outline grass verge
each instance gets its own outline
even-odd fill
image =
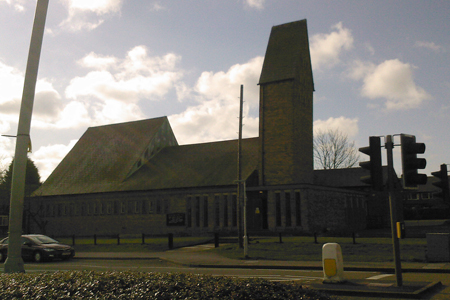
[[[252,239],[249,245],[249,259],[268,260],[305,261],[322,261],[322,248],[323,244],[332,242],[340,245],[342,250],[344,261],[363,262],[389,262],[393,261],[393,250],[391,238],[358,238],[355,245],[352,238],[330,237],[320,237],[316,245],[314,238],[308,237],[284,237],[281,244],[278,238],[258,238]],[[421,262],[425,261],[426,247],[426,239],[405,239],[400,241],[401,247],[401,258],[403,261],[416,262]],[[239,259],[243,259],[243,249],[240,249],[237,244],[228,244],[212,250],[219,254],[229,258]]]

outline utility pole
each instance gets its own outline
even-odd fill
[[[396,193],[394,185],[394,177],[393,154],[393,150],[394,146],[392,136],[387,134],[386,139],[385,147],[387,152],[388,174],[388,183],[389,199],[391,222],[391,229],[393,248],[394,254],[395,270],[397,286],[403,286],[401,263],[399,239],[397,235],[397,226],[398,216],[396,198]]]
[[[237,180],[238,184],[237,189],[238,187],[238,213],[237,211],[238,217],[238,239],[239,247],[242,248],[244,247],[243,243],[242,222],[242,208],[243,204],[242,197],[243,191],[242,185],[242,145],[242,130],[243,108],[243,84],[240,87],[240,105],[239,122],[238,145],[238,178]]]
[[[22,229],[25,180],[25,176],[27,161],[27,151],[31,142],[30,137],[30,128],[33,105],[42,43],[49,0],[38,0],[37,4],[26,70],[19,120],[13,168],[10,204],[8,256],[4,266],[4,273],[25,273],[24,264],[21,255],[21,248],[22,244],[21,239]]]

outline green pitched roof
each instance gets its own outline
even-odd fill
[[[44,196],[142,190],[184,188],[192,187],[232,185],[237,177],[237,140],[201,144],[178,146],[167,118],[154,119],[89,128],[77,143],[39,189],[33,195],[38,196]],[[258,161],[258,138],[243,139],[243,178],[247,178],[256,169]]]
[[[259,82],[260,85],[272,82],[294,79],[300,79],[310,86],[314,89],[308,38],[307,25],[306,20],[302,20],[272,27]]]
[[[224,186],[236,184],[237,174],[237,155],[238,145],[237,140],[226,141],[169,147],[163,149],[155,158],[151,160],[135,174],[120,185],[119,190],[146,190],[179,188]],[[258,163],[258,156],[259,138],[242,139],[242,178],[246,179],[256,170]]]
[[[116,186],[137,170],[137,166],[144,163],[145,154],[150,155],[148,149],[155,148],[153,141],[157,138],[162,128],[169,126],[169,137],[172,144],[176,142],[166,117],[153,119],[117,124],[89,128],[43,184],[34,194],[39,195],[48,195],[90,193],[115,190]]]

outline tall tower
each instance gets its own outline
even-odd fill
[[[259,82],[260,88],[260,103],[259,132],[261,143],[260,154],[261,159],[259,168],[261,173],[260,180],[260,185],[277,185],[307,183],[313,183],[313,95],[314,87],[311,64],[306,19],[273,27],[271,32]]]

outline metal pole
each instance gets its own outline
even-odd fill
[[[239,126],[238,149],[238,206],[238,233],[238,237],[239,247],[243,249],[243,247],[242,220],[242,169],[241,171],[242,165],[242,128],[243,108],[243,85],[240,86],[240,103]]]
[[[248,241],[247,222],[247,203],[246,188],[246,184],[244,181],[244,206],[243,210],[244,218],[244,257],[247,258],[248,258]]]
[[[397,286],[401,286],[403,285],[401,264],[399,240],[397,236],[396,224],[398,216],[397,215],[397,209],[395,193],[394,182],[394,177],[393,154],[393,146],[394,148],[392,136],[387,134],[385,147],[387,151],[388,173],[388,179],[389,199],[391,222],[391,229],[393,248],[394,254],[395,270]]]
[[[42,43],[49,0],[38,0],[36,10],[32,33],[25,77],[22,100],[19,119],[18,129],[13,167],[10,206],[9,233],[9,238],[8,255],[4,267],[4,273],[21,273],[25,272],[24,265],[21,255],[21,241],[23,214],[23,208],[25,181],[25,176],[27,161],[27,151],[30,144],[30,128],[37,76],[40,56]]]

